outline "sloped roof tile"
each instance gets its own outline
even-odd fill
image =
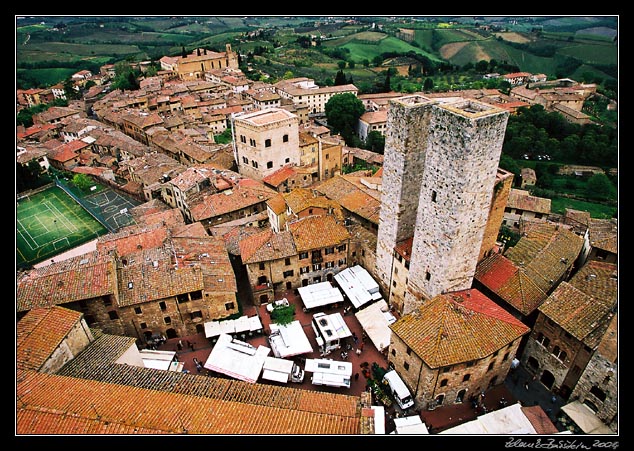
[[[292,233],[296,248],[298,252],[305,251],[338,245],[350,238],[350,234],[344,226],[337,223],[334,217],[329,215],[322,216],[311,216],[300,219],[289,224],[289,228]]]
[[[411,348],[431,369],[481,359],[506,346],[531,330],[525,325],[475,288],[436,296],[409,314],[405,315],[390,326],[391,330]]]

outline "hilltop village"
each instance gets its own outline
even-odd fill
[[[187,55],[162,58],[159,74],[141,80],[139,91],[109,90],[114,68],[106,65],[98,75],[80,71],[73,77],[78,85],[95,81],[82,100],[35,115],[33,127],[17,129],[17,162],[83,174],[140,202],[130,211],[135,223],[95,239],[83,252],[57,257],[17,273],[17,428],[17,434],[103,433],[108,434],[373,434],[382,429],[371,389],[355,397],[342,392],[316,391],[148,367],[141,356],[156,339],[171,340],[207,333],[210,321],[222,323],[241,316],[244,296],[256,307],[266,307],[286,294],[324,283],[344,291],[344,305],[358,315],[377,301],[394,320],[385,326],[388,341],[374,344],[405,384],[414,402],[409,412],[428,411],[466,402],[501,384],[519,366],[571,408],[584,410],[595,426],[588,433],[618,433],[617,332],[617,220],[596,220],[584,211],[567,210],[565,215],[550,214],[550,202],[513,187],[513,174],[498,167],[508,117],[519,107],[538,103],[580,124],[588,120],[580,108],[594,87],[569,80],[548,84],[537,74],[508,74],[513,87],[509,96],[494,90],[435,93],[359,95],[354,84],[320,87],[309,78],[294,78],[271,84],[249,81],[238,68],[236,53],[227,45],[223,53],[200,48]],[[366,108],[356,131],[362,139],[372,130],[385,135],[384,155],[346,146],[341,136],[332,135],[324,119],[327,100],[347,92],[359,97]],[[336,276],[360,266],[377,282],[380,296],[357,305]],[[31,106],[65,95],[60,87],[18,92],[18,105]],[[498,238],[502,224],[515,228],[522,238],[508,249]],[[217,144],[214,137],[231,128],[232,144]],[[343,171],[361,161],[379,170]],[[527,80],[538,84],[541,89],[527,89]],[[238,291],[243,279],[249,292]]]

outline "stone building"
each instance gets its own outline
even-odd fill
[[[551,211],[551,199],[531,195],[528,191],[514,188],[510,190],[506,207],[504,211],[504,225],[515,231],[520,231],[520,223],[528,221],[539,221],[546,222]]]
[[[200,222],[210,234],[212,227],[235,220],[251,218],[254,225],[261,226],[267,224],[266,213],[268,199],[276,195],[275,191],[258,181],[245,177],[232,176],[215,180],[216,187],[210,186],[203,190],[188,195],[187,204],[184,215],[188,222]]]
[[[286,229],[276,233],[269,229],[240,240],[239,245],[241,258],[246,267],[254,303],[258,305],[273,300],[277,292],[324,281],[332,281],[335,274],[348,266],[348,255],[350,236],[349,231],[330,214],[306,216],[287,223]]]
[[[476,289],[469,289],[446,294],[440,294],[402,317],[390,326],[392,333],[388,356],[389,363],[401,377],[411,392],[415,401],[414,409],[434,409],[441,406],[464,402],[472,396],[477,396],[489,389],[504,382],[522,337],[530,331],[528,327],[508,313]]]
[[[298,257],[293,238],[291,232],[284,230],[277,233],[270,229],[267,229],[243,239],[239,243],[241,260],[245,266],[255,305],[260,305],[275,300],[275,290],[283,290],[299,286],[300,277],[298,265]]]
[[[442,103],[417,95],[393,100],[388,115],[388,134],[386,138],[380,218],[377,242],[377,270],[384,292],[388,293],[394,252],[397,243],[413,236],[409,276],[403,311],[407,313],[413,310],[422,302],[442,293],[470,288],[478,259],[489,215],[503,139],[509,113],[503,110],[471,99],[460,99],[450,103]]]
[[[585,371],[585,383],[586,391],[583,395],[593,402],[596,410],[602,409],[610,422],[612,415],[608,412],[616,412],[617,389],[611,378],[615,379],[616,361],[615,349],[609,350],[604,347],[610,343],[604,343],[601,356],[596,354],[616,315],[618,285],[616,264],[589,261],[567,282],[562,282],[539,308],[538,316],[521,357],[521,363],[532,373],[536,375],[540,382],[563,398],[568,399]],[[592,367],[588,368],[591,360],[596,357]]]
[[[612,318],[608,327],[577,383],[571,395],[571,399],[577,399],[582,403],[590,408],[599,419],[610,427],[614,432],[618,432],[618,367],[617,363],[618,357],[618,316],[616,313]]]
[[[293,114],[283,109],[276,108],[269,109],[240,115],[233,118],[235,154],[239,173],[256,180],[261,180],[287,164],[300,165],[298,118]]]
[[[330,136],[320,136],[300,130],[299,135],[300,165],[303,175],[303,180],[299,180],[304,186],[318,182],[322,182],[335,176],[340,173],[342,165],[343,144],[340,139]]]
[[[498,168],[490,207],[489,214],[482,241],[478,261],[479,262],[493,252],[497,247],[500,228],[502,224],[505,210],[508,201],[509,195],[512,189],[514,174],[501,168]]]
[[[162,69],[171,70],[175,72],[180,80],[188,81],[189,80],[205,80],[205,73],[217,69],[238,69],[238,58],[237,53],[233,52],[230,44],[226,44],[225,48],[225,52],[215,52],[205,49],[195,49],[192,53],[176,57],[166,57],[166,65],[161,59]]]
[[[320,87],[315,84],[313,79],[301,77],[299,78],[278,81],[274,86],[281,98],[291,101],[296,105],[303,105],[307,106],[309,117],[323,115],[325,112],[325,107],[328,102],[333,96],[346,93],[350,93],[356,96],[358,92],[358,88],[352,84]]]
[[[535,170],[532,168],[525,167],[521,169],[520,176],[521,181],[520,186],[521,189],[527,189],[535,186],[537,181]]]
[[[539,307],[557,287],[578,269],[584,243],[583,238],[562,224],[546,222],[530,222],[526,221],[520,230],[522,237],[513,247],[509,247],[504,253],[493,253],[478,263],[472,285],[530,327],[534,326]]]
[[[152,225],[131,226],[98,239],[97,250],[32,270],[20,276],[17,285],[16,304],[18,319],[34,308],[59,305],[82,313],[88,326],[98,328],[108,333],[135,337],[142,343],[154,335],[162,334],[170,338],[204,332],[204,321],[224,318],[238,312],[237,285],[224,242],[208,235],[202,230],[187,237],[170,236],[173,232],[160,222]]]
[[[293,434],[311,436],[375,434],[371,405],[372,397],[369,391],[361,393],[361,397],[310,390],[299,390],[292,387],[257,384],[239,380],[145,367],[138,345],[133,338],[108,334],[87,328],[79,313],[59,307],[33,310],[17,323],[16,374],[16,434],[24,437],[38,434],[48,437],[64,434],[147,436],[151,434],[194,435],[244,435],[253,436]],[[223,411],[222,415],[208,414]]]

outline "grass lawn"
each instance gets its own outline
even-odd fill
[[[63,191],[58,187],[52,187],[40,193],[18,200],[16,210],[16,267],[26,267],[83,244],[108,232],[106,228],[95,219]]]

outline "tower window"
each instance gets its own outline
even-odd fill
[[[431,200],[432,202],[436,202],[437,198],[437,195],[436,191],[432,190]]]

